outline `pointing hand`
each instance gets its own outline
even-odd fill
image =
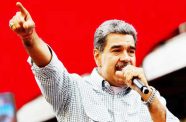
[[[19,2],[17,2],[16,5],[19,9],[18,13],[17,11],[16,13],[9,22],[9,24],[10,28],[20,36],[23,38],[27,38],[28,37],[32,34],[35,27],[35,24],[31,17],[29,13],[23,5]]]

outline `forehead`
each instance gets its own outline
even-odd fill
[[[128,34],[109,34],[106,39],[106,44],[105,49],[106,47],[109,48],[115,45],[125,46],[129,45],[127,46],[131,46],[135,47],[135,42],[133,36]]]

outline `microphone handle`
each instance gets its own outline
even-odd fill
[[[148,90],[147,86],[144,85],[139,79],[135,78],[132,80],[135,85],[139,88],[142,93],[147,94],[149,93],[149,88]]]

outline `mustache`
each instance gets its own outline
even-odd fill
[[[131,64],[130,62],[118,62],[116,65],[116,70],[120,70],[120,71],[125,67],[128,65],[132,65]]]

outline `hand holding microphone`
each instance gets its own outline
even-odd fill
[[[149,92],[149,90],[146,84],[147,84],[147,81],[143,72],[143,70],[144,69],[140,68],[130,65],[128,65],[121,70],[123,71],[120,71],[116,74],[120,74],[120,76],[123,76],[121,78],[125,83],[127,85],[133,89],[137,90],[138,91],[139,91],[144,94],[148,94]]]
[[[139,79],[135,78],[132,79],[133,84],[135,84],[135,85],[142,93],[147,94],[149,93],[149,88],[148,90],[147,86],[144,85]]]

